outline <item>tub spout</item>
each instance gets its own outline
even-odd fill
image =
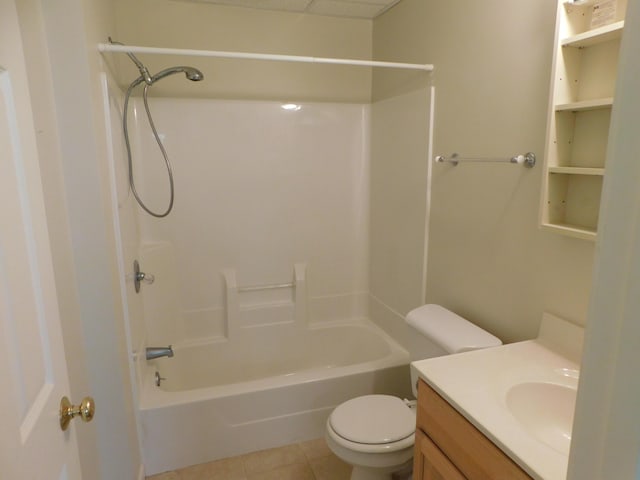
[[[150,360],[162,357],[173,357],[174,353],[171,344],[167,347],[146,347],[146,360]]]

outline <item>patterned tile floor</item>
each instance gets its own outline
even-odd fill
[[[349,480],[352,468],[335,456],[327,447],[324,438],[267,450],[260,451],[207,463],[148,477],[147,480]]]

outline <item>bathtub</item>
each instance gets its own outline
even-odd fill
[[[405,350],[369,320],[329,323],[307,327],[289,324],[264,326],[245,329],[239,339],[187,343],[174,346],[175,357],[145,362],[140,391],[140,415],[145,472],[149,475],[249,452],[322,437],[327,417],[335,406],[356,396],[374,393],[384,393],[402,396],[410,396],[409,355]],[[164,378],[159,388],[155,383],[155,372]]]

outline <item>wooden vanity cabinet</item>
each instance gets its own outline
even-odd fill
[[[414,471],[414,480],[467,480],[460,472],[433,442],[421,430],[417,430],[415,438]]]
[[[420,379],[418,393],[417,426],[415,443],[413,480],[531,480],[530,476],[524,471],[446,401],[424,382]]]

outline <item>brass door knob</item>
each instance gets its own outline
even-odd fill
[[[92,397],[87,397],[83,398],[82,402],[77,406],[72,405],[68,398],[65,396],[61,399],[60,406],[60,426],[63,431],[67,430],[68,427],[71,420],[77,416],[80,416],[83,421],[88,422],[93,419],[95,412],[95,403]]]

